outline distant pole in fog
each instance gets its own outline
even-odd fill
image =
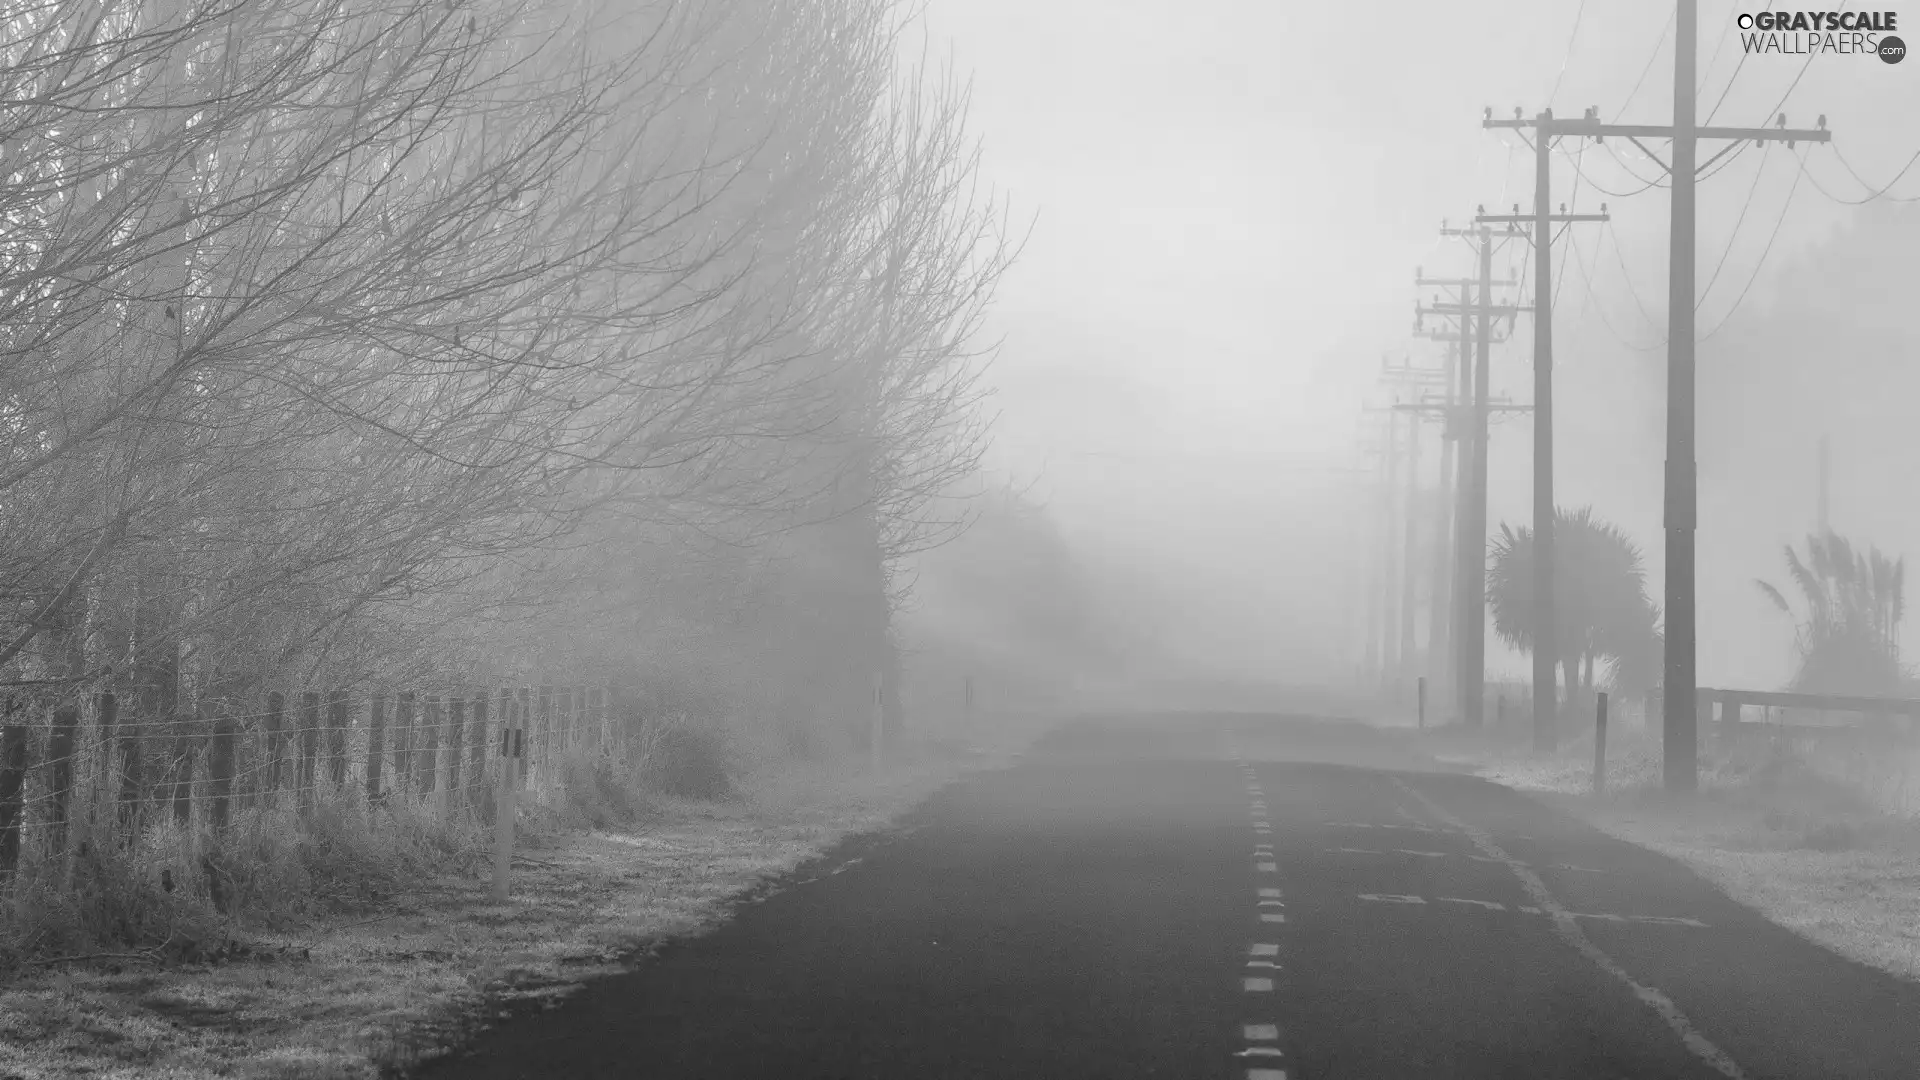
[[[1599,214],[1551,213],[1551,158],[1557,127],[1551,110],[1545,110],[1529,121],[1517,114],[1512,120],[1494,120],[1489,109],[1483,127],[1534,128],[1536,186],[1533,211],[1529,214],[1478,214],[1479,224],[1504,223],[1510,231],[1523,223],[1531,224],[1535,275],[1534,302],[1530,309],[1506,308],[1502,313],[1531,310],[1534,316],[1533,487],[1533,559],[1530,621],[1533,633],[1533,730],[1535,750],[1552,750],[1557,741],[1557,676],[1560,660],[1555,604],[1552,353],[1552,267],[1551,246],[1554,224],[1609,221],[1604,205]]]
[[[1389,409],[1386,420],[1386,474],[1382,489],[1384,524],[1382,535],[1382,553],[1383,557],[1381,607],[1381,686],[1391,691],[1400,667],[1396,620],[1398,510],[1397,492],[1400,462],[1398,414]]]
[[[1819,439],[1818,452],[1817,510],[1817,532],[1823,536],[1830,532],[1829,504],[1830,464],[1830,439],[1824,435]]]

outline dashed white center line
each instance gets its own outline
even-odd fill
[[[1244,990],[1249,993],[1260,992],[1272,992],[1274,984],[1272,978],[1260,977],[1244,977],[1243,982]]]
[[[1248,1041],[1277,1041],[1279,1037],[1278,1025],[1266,1024],[1248,1024],[1243,1026],[1243,1037]]]
[[[1244,1058],[1284,1058],[1284,1053],[1276,1047],[1264,1046],[1253,1046],[1235,1052],[1234,1056]]]
[[[1247,1080],[1287,1080],[1287,1074],[1285,1070],[1275,1069],[1256,1068],[1247,1070]]]
[[[1274,873],[1278,871],[1278,867],[1276,862],[1260,862],[1256,864],[1256,870],[1260,872],[1270,873]]]
[[[1249,956],[1276,956],[1279,948],[1278,944],[1270,943],[1256,943],[1250,946]]]
[[[1259,959],[1261,960],[1248,960],[1244,966],[1249,969],[1255,969],[1282,970],[1281,965],[1269,960]]]
[[[1261,921],[1269,923],[1284,923],[1285,919],[1284,914],[1278,913],[1263,913],[1259,916]]]
[[[1278,898],[1282,896],[1281,890],[1277,888],[1267,887],[1262,887],[1257,890],[1257,896],[1264,898]]]

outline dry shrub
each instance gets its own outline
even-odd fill
[[[224,940],[250,927],[278,927],[333,913],[360,911],[378,906],[427,875],[457,867],[481,850],[481,833],[464,809],[442,819],[436,798],[396,795],[370,806],[361,791],[324,788],[304,814],[291,794],[236,811],[228,828],[217,832],[198,819],[184,829],[168,815],[149,825],[131,845],[104,831],[82,830],[72,859],[32,861],[0,896],[0,966],[34,957],[138,950],[160,958],[190,958],[212,952]]]
[[[640,783],[645,791],[678,798],[714,801],[735,798],[738,793],[735,778],[738,764],[723,732],[715,725],[696,724],[680,714],[664,720],[650,720],[641,724],[636,741],[634,758]]]

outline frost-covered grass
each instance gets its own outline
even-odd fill
[[[980,717],[965,726],[914,736],[877,777],[862,760],[839,758],[801,763],[748,746],[734,758],[736,797],[708,802],[624,788],[582,766],[568,776],[563,797],[542,802],[518,851],[512,899],[502,906],[489,899],[484,858],[484,836],[455,843],[442,859],[408,862],[386,888],[372,887],[353,911],[295,913],[234,933],[243,948],[186,962],[125,957],[15,968],[0,989],[0,1076],[27,1078],[152,1077],[360,1078],[382,1076],[438,1053],[516,1004],[563,995],[589,977],[621,970],[647,942],[698,932],[723,916],[728,898],[819,853],[846,835],[878,828],[936,787],[971,768],[1000,763],[1038,730],[1030,718]]]
[[[1902,752],[1870,754],[1831,748],[1758,744],[1729,755],[1704,754],[1699,795],[1689,799],[1672,799],[1662,792],[1658,732],[1631,728],[1609,733],[1608,791],[1598,798],[1591,793],[1592,743],[1590,734],[1550,756],[1534,757],[1509,739],[1497,740],[1446,732],[1427,738],[1434,756],[1472,763],[1477,774],[1550,802],[1617,837],[1680,860],[1727,893],[1775,922],[1852,959],[1920,980],[1920,822],[1906,809],[1910,795],[1903,778],[1911,763]]]

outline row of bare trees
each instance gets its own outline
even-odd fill
[[[601,681],[701,673],[732,697],[808,725],[849,717],[877,672],[898,680],[890,627],[899,558],[945,534],[933,497],[973,467],[980,448],[979,371],[967,344],[1010,252],[999,207],[979,193],[963,88],[949,75],[901,63],[901,15],[883,0],[0,0],[0,619],[0,670],[31,707],[117,691],[150,719],[190,713],[199,697],[283,687],[532,676]]]

